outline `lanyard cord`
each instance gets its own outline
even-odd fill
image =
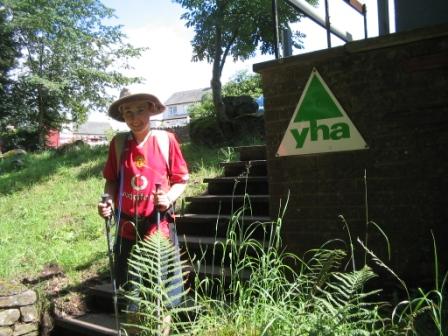
[[[120,224],[122,208],[123,187],[124,183],[124,162],[123,155],[125,147],[127,147],[127,140],[125,140],[125,146],[123,146],[122,154],[121,152],[120,155],[120,160],[119,177],[119,181],[118,202],[118,208],[115,214],[117,216],[115,217],[116,223],[115,242],[117,242],[120,229]],[[121,243],[120,246],[121,248]]]

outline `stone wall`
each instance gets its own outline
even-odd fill
[[[21,335],[28,336],[38,336],[38,312],[36,306],[37,296],[35,292],[26,288],[22,285],[8,284],[0,281],[0,336],[17,336]]]
[[[448,196],[448,149],[448,26],[444,25],[349,43],[344,46],[254,65],[254,70],[261,74],[265,101],[265,119],[271,215],[277,216],[280,203],[284,204],[289,191],[290,198],[283,226],[284,240],[289,250],[301,254],[308,249],[317,247],[331,239],[341,238],[348,242],[348,236],[338,215],[343,215],[349,224],[353,239],[360,236],[387,263],[411,285],[429,284],[434,274],[433,246],[431,232],[435,235],[439,249],[440,272],[446,271],[448,264]],[[316,68],[368,144],[369,150],[297,156],[276,157],[277,150],[307,81],[314,67]],[[391,261],[387,259],[385,239],[373,225],[366,226],[366,217],[379,225],[389,237],[392,251]],[[364,181],[365,171],[367,178],[367,194]]]

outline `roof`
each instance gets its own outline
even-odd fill
[[[107,130],[112,129],[112,127],[110,123],[106,122],[86,122],[78,127],[73,133],[76,134],[100,135],[105,135]]]
[[[184,104],[193,103],[201,101],[203,95],[211,91],[212,90],[208,87],[206,88],[184,91],[177,92],[173,94],[169,97],[165,103],[166,106],[173,105]]]

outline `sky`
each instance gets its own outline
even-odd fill
[[[107,24],[122,25],[122,30],[128,37],[128,42],[137,47],[144,47],[148,48],[140,58],[132,60],[131,65],[134,70],[122,71],[127,75],[144,77],[144,83],[131,85],[130,89],[135,92],[148,92],[156,95],[163,103],[175,92],[209,87],[212,71],[211,64],[205,62],[192,62],[193,51],[190,43],[194,35],[192,28],[185,27],[185,21],[180,18],[185,11],[180,5],[169,0],[102,0],[103,4],[115,10],[116,18],[104,22]],[[341,0],[329,0],[330,22],[341,31],[349,31],[353,36],[354,40],[364,38],[363,17]],[[293,50],[293,54],[301,54],[327,48],[326,31],[308,19],[303,19],[295,28],[306,34],[304,41],[305,50]],[[240,70],[247,70],[251,74],[253,64],[275,59],[273,55],[259,55],[244,62],[233,62],[232,58],[228,58],[224,67],[221,81],[225,83]],[[378,36],[377,11],[377,0],[360,0],[367,6],[368,37]],[[95,112],[90,115],[89,120],[94,121],[111,121],[103,113]],[[332,46],[341,45],[345,43],[333,35],[332,40]],[[324,1],[320,0],[320,5],[315,11],[324,15]],[[119,95],[119,88],[114,94]]]

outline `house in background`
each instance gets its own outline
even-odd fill
[[[81,140],[90,145],[108,144],[106,133],[114,131],[111,124],[107,122],[97,122],[89,121],[77,127],[73,132],[73,141]]]
[[[128,131],[128,128],[122,128],[113,127],[111,123],[109,122],[87,121],[87,122],[76,127],[72,124],[66,124],[61,131],[53,129],[48,132],[46,136],[46,143],[49,148],[57,148],[65,144],[68,144],[80,140],[91,146],[103,144],[108,144],[107,135],[109,133],[111,134],[117,132],[124,131]]]
[[[166,107],[165,112],[161,115],[156,116],[151,119],[152,125],[155,127],[159,127],[168,128],[175,127],[184,126],[188,124],[190,119],[188,113],[188,107],[196,103],[200,102],[203,96],[207,93],[211,92],[211,88],[203,88],[199,89],[177,92],[170,96],[165,103]]]

